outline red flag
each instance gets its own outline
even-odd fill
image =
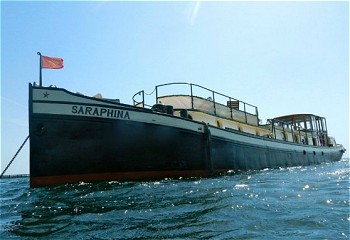
[[[41,66],[42,68],[55,69],[60,69],[64,67],[63,64],[63,59],[61,58],[56,58],[44,56],[41,56]]]

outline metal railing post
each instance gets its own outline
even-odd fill
[[[156,104],[158,104],[158,86],[155,87],[156,93]]]
[[[142,92],[142,105],[143,109],[145,106],[145,102],[144,93],[144,89]]]
[[[244,101],[243,105],[244,103],[244,109],[245,119],[245,123],[247,123],[247,117],[246,108],[246,104]]]
[[[216,115],[216,111],[215,98],[215,93],[216,92],[212,91],[213,99],[214,113],[214,115]]]
[[[192,83],[190,83],[190,87],[191,97],[191,109],[194,109],[193,94],[193,87]]]
[[[231,119],[233,119],[232,106],[232,101],[230,96],[229,99],[229,106],[230,104],[229,108],[230,106],[230,111]]]

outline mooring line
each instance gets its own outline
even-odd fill
[[[12,159],[1,174],[0,177],[1,178],[2,178],[4,174],[7,170],[14,160],[25,144],[29,138],[29,135],[28,135],[18,150]]]

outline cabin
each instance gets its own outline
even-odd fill
[[[332,146],[336,145],[334,138],[328,137],[326,118],[322,117],[311,114],[296,114],[292,115],[283,116],[268,120],[268,124],[264,126],[271,131],[273,136],[277,139],[281,139],[287,141],[304,144],[318,146]],[[278,134],[281,137],[277,137]]]

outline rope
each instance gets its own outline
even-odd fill
[[[12,159],[1,174],[0,177],[1,178],[2,178],[4,174],[12,163],[17,156],[18,154],[21,150],[29,138],[29,135],[28,135],[25,140],[20,147]]]

